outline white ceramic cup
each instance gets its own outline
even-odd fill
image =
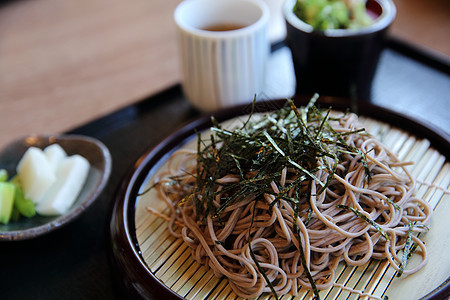
[[[178,33],[183,75],[182,82],[183,90],[185,95],[196,108],[206,111],[210,111],[239,104],[250,103],[254,97],[262,92],[265,81],[266,66],[269,52],[269,44],[267,36],[267,27],[269,20],[269,7],[261,0],[185,0],[178,5],[174,13],[174,18],[178,29]],[[215,31],[207,30],[210,26],[229,25],[231,24],[245,26],[238,29],[222,31]]]

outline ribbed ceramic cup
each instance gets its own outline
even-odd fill
[[[177,26],[183,74],[182,83],[184,94],[196,108],[206,111],[210,111],[252,101],[255,95],[260,94],[264,86],[267,60],[269,52],[269,44],[267,36],[267,26],[269,19],[269,8],[262,0],[185,0],[178,5],[174,13],[174,18]],[[222,25],[239,25],[244,27],[238,29],[222,31],[207,30],[212,26],[220,26]]]

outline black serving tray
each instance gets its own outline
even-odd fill
[[[74,129],[69,132],[91,136],[99,139],[108,147],[112,155],[113,167],[109,182],[104,192],[83,216],[62,230],[34,240],[5,243],[0,243],[1,270],[0,275],[1,299],[121,299],[125,298],[114,275],[110,258],[109,219],[119,185],[138,158],[148,149],[156,145],[171,133],[186,124],[204,115],[192,107],[184,97],[180,85],[175,85],[161,92],[115,112]],[[375,78],[372,93],[372,104],[399,113],[426,128],[417,134],[433,139],[448,141],[450,132],[450,65],[447,59],[442,59],[397,40],[390,40],[382,55]],[[295,82],[289,49],[281,42],[273,45],[266,91],[257,97],[264,99],[276,99],[294,96]],[[450,152],[444,142],[444,147],[439,150],[448,156]]]

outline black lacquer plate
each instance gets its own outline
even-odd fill
[[[132,167],[118,191],[116,201],[111,211],[110,232],[111,254],[113,258],[116,274],[124,286],[125,293],[129,298],[146,299],[183,299],[182,297],[163,284],[149,269],[142,255],[136,233],[135,224],[136,200],[138,192],[148,178],[148,174],[155,171],[170,152],[178,148],[183,143],[197,132],[210,128],[211,124],[210,116],[213,115],[220,122],[242,115],[250,114],[251,108],[250,104],[221,110],[201,117],[185,125],[141,156]],[[362,102],[357,104],[358,115],[374,119],[402,129],[416,137],[429,139],[431,147],[437,150],[449,160],[450,152],[450,136],[445,133],[403,115],[367,102]],[[335,110],[345,111],[350,108],[350,103],[345,99],[329,97],[323,97],[317,105],[327,108],[331,106]],[[422,299],[444,299],[450,295],[450,279],[447,279],[437,288]],[[287,100],[276,100],[256,103],[255,112],[265,112],[274,110],[282,106]],[[303,96],[294,98],[297,106],[305,105],[311,97]]]

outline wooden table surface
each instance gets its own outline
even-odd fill
[[[0,147],[14,139],[29,133],[56,133],[63,132],[110,113],[175,84],[181,80],[174,23],[172,17],[173,11],[180,0],[92,0],[88,1],[72,0],[18,0],[0,2]],[[398,15],[390,33],[448,58],[450,54],[450,41],[447,36],[450,31],[450,2],[446,0],[394,0],[398,8]],[[273,3],[280,0],[265,0]]]

